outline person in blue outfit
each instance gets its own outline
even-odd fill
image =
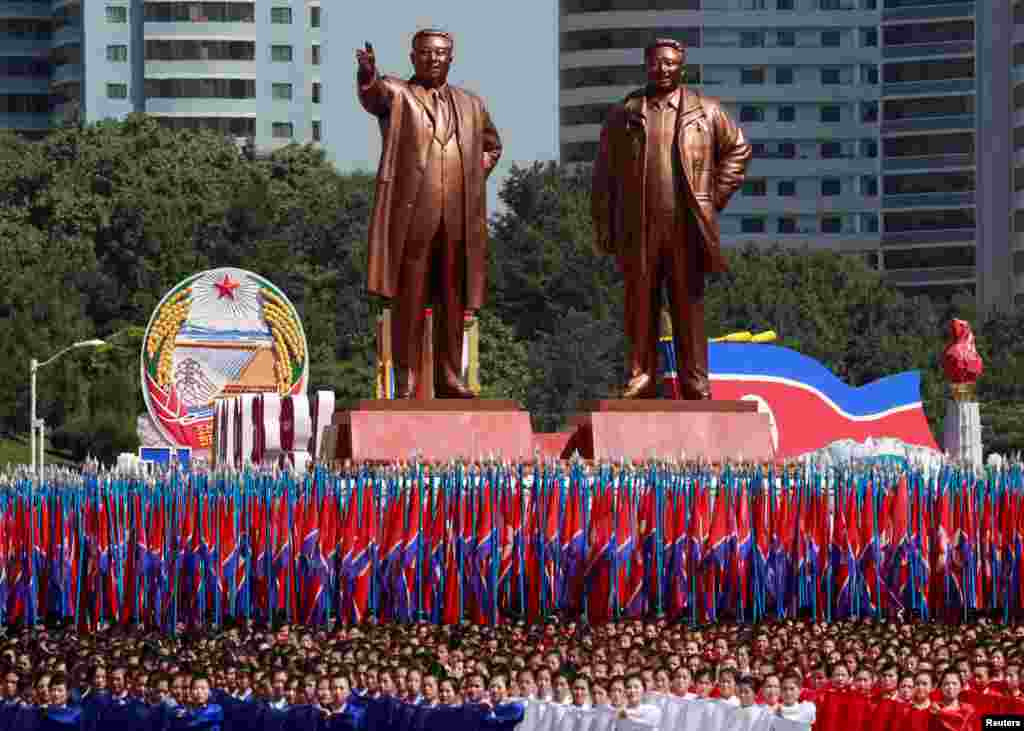
[[[483,722],[484,727],[496,731],[511,731],[524,719],[525,711],[524,704],[509,699],[507,677],[503,671],[491,676],[490,689],[490,698],[491,712],[484,717]]]
[[[221,706],[209,702],[210,694],[210,679],[203,675],[197,675],[192,680],[190,691],[191,707],[180,707],[172,717],[171,727],[173,731],[221,731],[224,724],[224,713]]]
[[[39,718],[37,727],[39,731],[81,731],[83,720],[83,709],[76,704],[69,704],[67,676],[56,675],[51,678],[50,689],[51,703],[39,712]]]

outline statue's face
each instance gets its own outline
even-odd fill
[[[410,56],[417,78],[426,83],[435,87],[443,85],[446,81],[453,58],[453,50],[447,39],[442,36],[427,35],[419,38]]]
[[[673,48],[665,46],[660,46],[653,49],[647,56],[645,61],[648,83],[659,92],[669,92],[675,89],[681,82],[681,73],[683,66],[683,54]]]

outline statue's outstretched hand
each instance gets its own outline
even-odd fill
[[[366,41],[364,49],[356,49],[356,55],[358,66],[358,74],[361,81],[368,81],[376,76],[376,69],[375,56],[372,44]]]

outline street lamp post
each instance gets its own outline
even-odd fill
[[[75,343],[61,350],[45,361],[41,362],[34,358],[30,360],[30,408],[31,412],[30,431],[30,446],[32,453],[31,461],[32,473],[35,477],[39,477],[37,466],[37,441],[36,436],[38,428],[39,434],[38,444],[39,456],[39,467],[41,467],[45,445],[42,422],[37,416],[37,371],[53,362],[63,355],[75,349],[86,347],[97,347],[105,345],[105,341],[98,339],[90,339]]]

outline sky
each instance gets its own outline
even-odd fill
[[[381,145],[377,120],[362,109],[355,94],[355,51],[369,41],[373,46],[380,72],[406,79],[413,73],[409,57],[412,35],[422,27],[442,27],[455,37],[455,55],[448,82],[481,95],[502,138],[503,156],[488,182],[489,211],[495,211],[499,186],[513,163],[522,164],[557,159],[557,0],[520,0],[516,1],[472,0],[366,0],[353,3],[336,3],[338,11],[324,13],[322,34],[325,135],[332,160],[341,172],[360,170],[376,171]]]

